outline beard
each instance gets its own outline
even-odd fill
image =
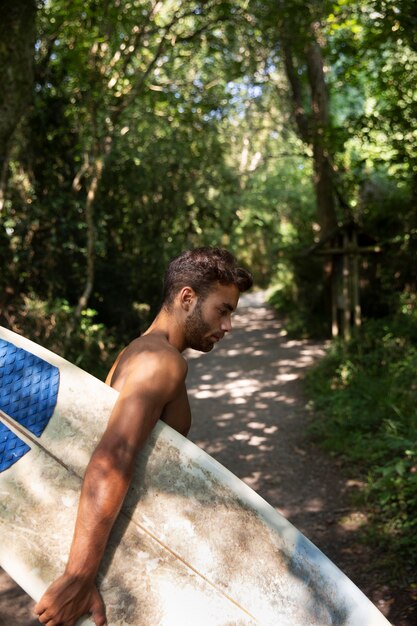
[[[197,302],[195,309],[185,322],[185,334],[187,346],[188,347],[201,352],[208,352],[212,350],[214,343],[210,338],[206,336],[210,333],[210,325],[205,322],[202,316],[202,307],[200,302]]]

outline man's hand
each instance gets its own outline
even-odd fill
[[[34,608],[34,611],[41,623],[50,626],[74,626],[77,620],[84,615],[90,614],[92,619],[97,626],[107,626],[104,604],[102,599],[95,585],[86,583],[85,579],[82,579],[64,574],[53,583],[49,587],[41,599]]]

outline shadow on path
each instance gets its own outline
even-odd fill
[[[385,615],[392,621],[393,600],[388,589],[380,589],[366,567],[373,557],[358,539],[358,531],[366,519],[363,513],[354,509],[349,498],[350,492],[360,486],[341,471],[336,460],[328,457],[308,440],[307,431],[310,417],[303,394],[302,378],[306,370],[324,354],[324,345],[319,343],[288,340],[281,323],[264,303],[262,293],[243,295],[234,322],[234,330],[210,354],[204,355],[191,351],[187,353],[189,364],[188,386],[193,416],[190,438],[250,486],[293,523],[324,552],[368,595]],[[31,615],[32,602],[0,569],[0,626],[33,626],[38,623]],[[394,626],[411,626],[411,621],[403,620]]]
[[[281,325],[269,308],[259,306],[248,308],[241,307],[235,317],[233,332],[208,355],[189,352],[188,386],[193,416],[193,423],[190,438],[242,479],[288,518],[294,516],[301,507],[316,509],[319,505],[317,493],[308,489],[309,462],[306,458],[307,452],[303,448],[307,415],[300,381],[306,369],[323,354],[323,345],[287,340]],[[302,493],[295,489],[295,476],[303,476]]]
[[[189,361],[188,386],[193,417],[190,439],[238,476],[295,525],[352,579],[389,619],[393,601],[389,589],[379,587],[366,569],[373,556],[358,538],[358,532],[366,520],[365,514],[352,507],[350,493],[361,485],[346,475],[346,469],[342,471],[336,459],[328,457],[309,440],[307,430],[311,417],[306,405],[302,381],[305,371],[324,354],[324,343],[289,340],[281,323],[270,308],[264,304],[262,293],[243,295],[234,319],[233,331],[206,356],[190,350],[187,354]],[[403,621],[395,626],[407,626]]]

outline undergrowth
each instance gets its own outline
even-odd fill
[[[307,385],[316,415],[312,428],[313,435],[320,440],[321,444],[355,466],[365,480],[364,497],[370,514],[367,539],[377,544],[389,564],[392,576],[412,582],[417,564],[417,329],[415,315],[400,314],[395,319],[367,321],[348,343],[334,342],[328,353],[307,376]]]
[[[114,359],[116,352],[116,343],[112,335],[103,324],[95,323],[96,312],[91,309],[85,309],[79,318],[75,313],[75,307],[70,306],[66,300],[58,300],[47,302],[31,295],[24,295],[20,302],[9,308],[7,314],[0,317],[0,323],[51,350],[102,380],[104,379]]]

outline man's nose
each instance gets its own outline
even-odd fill
[[[228,332],[232,330],[232,322],[231,317],[229,317],[222,322],[221,326],[221,330],[225,332]]]

